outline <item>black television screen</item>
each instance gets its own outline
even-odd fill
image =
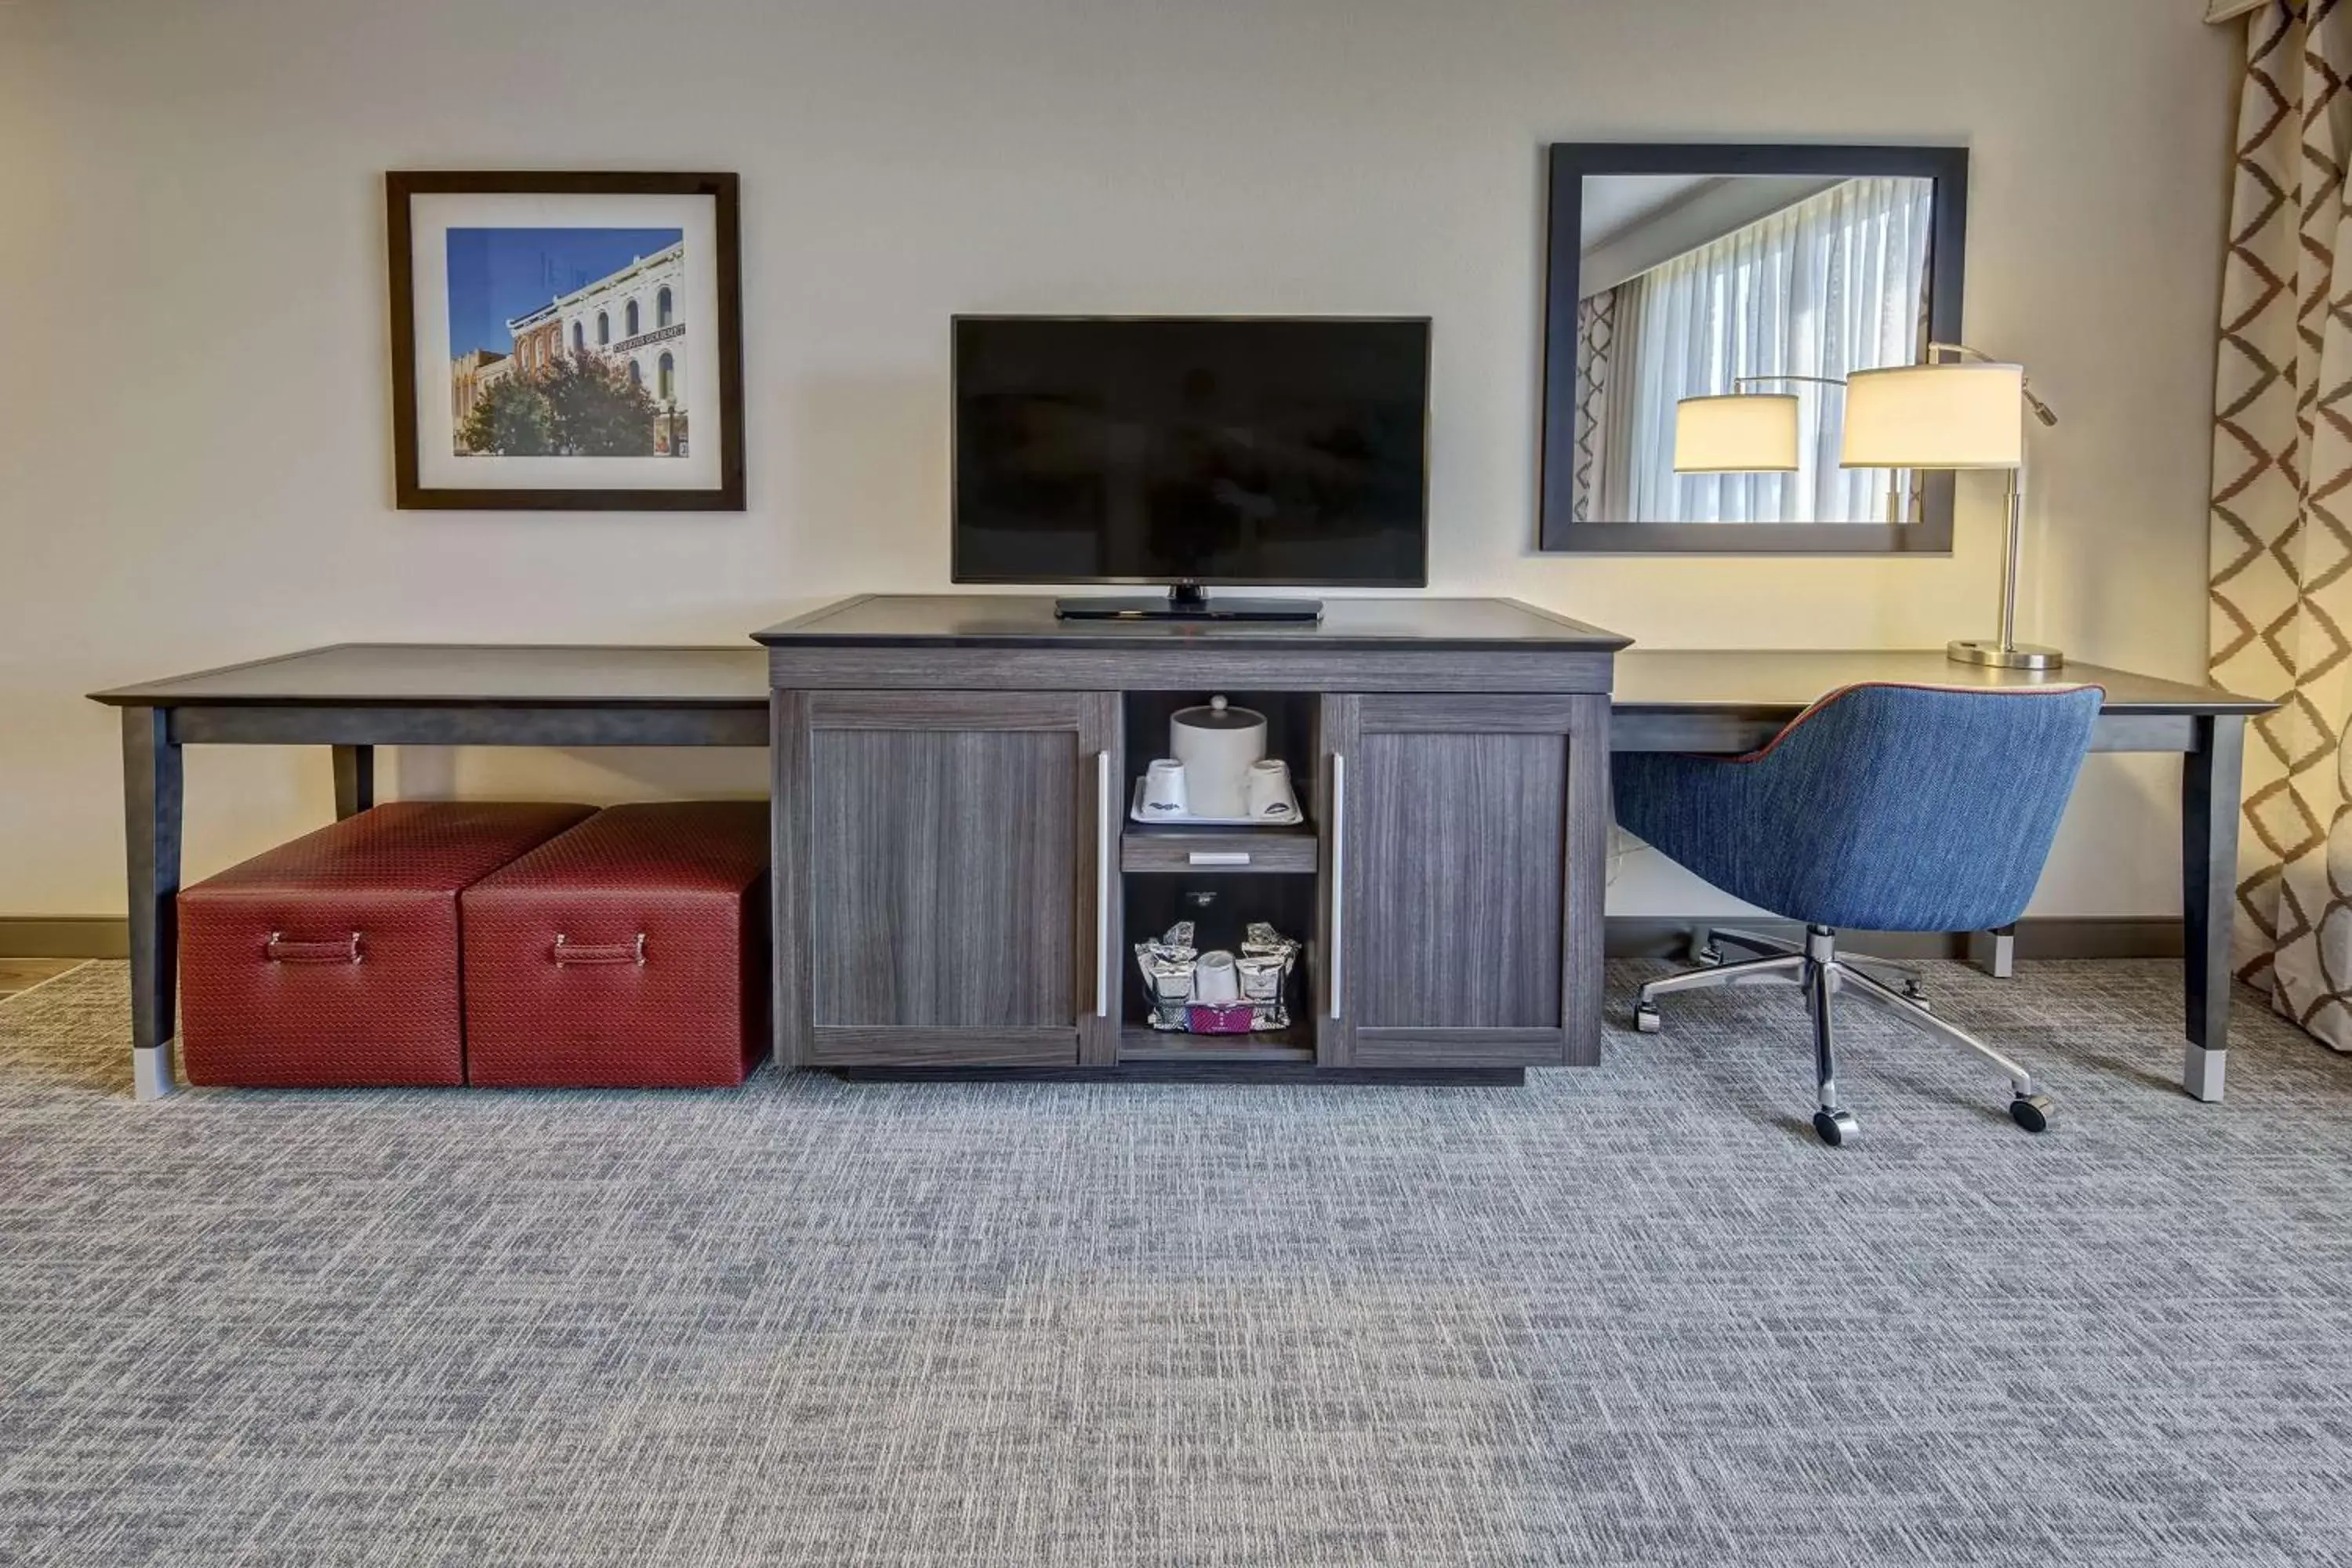
[[[954,321],[954,581],[971,583],[1101,583],[1421,586],[1426,582],[1426,436],[1430,328],[1425,319],[1097,319],[986,317]]]

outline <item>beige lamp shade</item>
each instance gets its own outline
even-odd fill
[[[2018,468],[2023,461],[2023,368],[2018,364],[1970,363],[1927,364],[1857,372],[1847,380],[1841,467],[1922,469]]]
[[[1736,395],[1685,398],[1676,405],[1675,470],[1683,473],[1793,472],[1799,470],[1799,399],[1790,395]]]

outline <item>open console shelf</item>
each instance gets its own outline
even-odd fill
[[[1126,942],[1121,945],[1119,1061],[1220,1061],[1237,1065],[1311,1062],[1316,1058],[1312,1013],[1316,879],[1310,864],[1304,874],[1255,874],[1232,869],[1180,875],[1139,875],[1127,878],[1122,904]],[[1263,921],[1302,946],[1285,986],[1290,1023],[1282,1029],[1225,1035],[1191,1034],[1156,1030],[1149,1026],[1150,997],[1134,955],[1137,944],[1161,935],[1180,921],[1193,921],[1197,950],[1239,952],[1248,923]]]
[[[1224,696],[1233,707],[1260,712],[1266,720],[1266,758],[1286,762],[1304,821],[1271,828],[1239,825],[1139,824],[1128,819],[1128,826],[1247,833],[1297,831],[1315,821],[1314,799],[1321,702],[1315,692],[1271,691],[1217,687],[1178,690],[1129,691],[1122,699],[1123,763],[1117,805],[1123,819],[1151,760],[1169,756],[1172,716],[1181,709],[1208,706],[1214,696]]]
[[[1312,1026],[1295,1018],[1293,1024],[1286,1030],[1258,1032],[1244,1036],[1202,1036],[1165,1033],[1138,1024],[1122,1027],[1118,1059],[1122,1063],[1152,1062],[1218,1063],[1235,1066],[1312,1064],[1316,1057]]]

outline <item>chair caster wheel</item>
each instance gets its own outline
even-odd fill
[[[1634,1024],[1637,1030],[1644,1034],[1656,1034],[1662,1032],[1663,1021],[1658,1009],[1654,1005],[1640,1003],[1634,1008]]]
[[[1835,1148],[1859,1134],[1858,1120],[1849,1111],[1822,1110],[1816,1112],[1813,1118],[1813,1126],[1818,1135],[1826,1145]]]
[[[1924,1011],[1931,1011],[1930,1004],[1923,987],[1917,981],[1908,981],[1904,984],[1903,994],[1906,1000]]]
[[[2020,1096],[2012,1100],[2009,1110],[2012,1119],[2022,1130],[2039,1134],[2047,1129],[2054,1103],[2048,1096],[2038,1095]]]

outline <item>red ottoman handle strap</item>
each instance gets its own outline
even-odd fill
[[[551,959],[559,965],[576,964],[635,964],[641,966],[646,963],[646,934],[641,931],[635,936],[634,943],[594,945],[571,942],[565,934],[558,933],[550,951]]]
[[[265,948],[266,956],[273,963],[359,963],[362,961],[361,931],[353,931],[343,940],[289,940],[282,931],[273,931]]]

